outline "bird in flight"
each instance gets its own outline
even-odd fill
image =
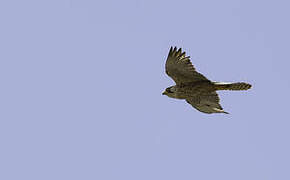
[[[191,104],[194,108],[201,112],[210,114],[213,113],[224,113],[228,114],[228,112],[224,111],[219,103],[219,99],[218,95],[215,91],[222,90],[247,90],[251,88],[250,84],[243,82],[232,83],[218,82],[213,82],[208,79],[203,75],[196,71],[190,60],[190,56],[186,56],[184,51],[183,53],[180,47],[179,49],[171,47],[165,64],[166,74],[172,78],[177,85],[166,88],[162,94],[172,98],[179,99],[185,99],[187,103]]]

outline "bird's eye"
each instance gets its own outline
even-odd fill
[[[169,93],[173,93],[170,88],[167,88],[166,92],[167,91]]]

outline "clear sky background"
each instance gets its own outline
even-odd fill
[[[0,0],[0,84],[0,110],[0,179],[9,180],[187,180],[290,180],[290,147],[289,143],[290,131],[289,105],[290,95],[289,50],[290,44],[289,1],[277,0],[195,0],[191,1],[155,0],[127,0],[121,1],[101,0]],[[251,90],[243,92],[220,92],[221,104],[231,114],[202,114],[183,101],[171,99],[161,94],[164,89],[175,83],[164,73],[164,65],[170,46],[182,47],[187,52],[198,71],[215,81],[245,81],[254,85]]]

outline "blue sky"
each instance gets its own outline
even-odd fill
[[[251,0],[211,0],[181,1],[126,0],[122,1],[62,0],[41,1],[37,0],[1,0],[0,5],[0,59],[1,105],[0,122],[0,179],[11,180],[25,179],[34,180],[92,179],[107,180],[174,180],[178,179],[219,180],[286,180],[290,179],[289,112],[290,87],[289,58],[290,33],[289,16],[289,1]],[[231,114],[202,114],[183,101],[169,98],[161,95],[163,90],[175,83],[164,73],[164,64],[170,46],[182,47],[187,53],[198,71],[214,81],[226,81],[230,82],[243,81],[252,83],[253,89],[243,92],[219,92],[222,106]]]

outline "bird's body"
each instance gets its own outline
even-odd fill
[[[200,111],[206,113],[228,113],[224,111],[219,103],[219,98],[216,92],[218,90],[246,90],[252,87],[251,85],[243,82],[233,83],[213,82],[209,80],[204,76],[196,71],[190,61],[189,56],[187,58],[184,51],[183,54],[180,48],[177,52],[176,46],[174,49],[171,47],[166,63],[166,73],[176,82],[175,86],[168,87],[163,93],[169,97],[177,99],[185,99],[189,103],[195,108]]]
[[[214,85],[209,81],[199,81],[197,82],[189,83],[185,85],[177,85],[170,87],[171,92],[175,92],[173,93],[168,93],[168,96],[173,98],[180,99],[185,99],[189,97],[194,97],[204,93],[211,92],[215,91]]]

